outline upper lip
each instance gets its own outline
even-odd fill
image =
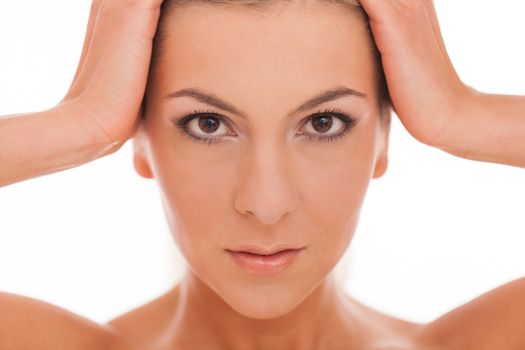
[[[271,248],[265,248],[260,246],[250,245],[242,246],[235,249],[228,249],[226,250],[237,252],[244,252],[261,255],[271,255],[284,250],[288,250],[295,249],[293,250],[305,248],[304,247],[300,247],[287,244],[283,245],[279,245]]]

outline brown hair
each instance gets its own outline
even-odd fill
[[[148,80],[148,87],[153,74],[153,68],[161,57],[164,51],[164,44],[166,32],[165,28],[166,24],[165,18],[169,17],[171,12],[183,7],[194,4],[200,4],[219,5],[227,7],[234,7],[257,11],[266,11],[272,8],[275,4],[286,2],[294,2],[299,0],[164,0],[161,9],[161,13],[157,30],[154,38],[150,69]],[[301,0],[304,1],[314,1],[342,6],[348,9],[358,12],[364,19],[367,25],[367,30],[373,50],[375,59],[377,76],[376,82],[380,115],[381,120],[389,124],[390,120],[391,101],[388,91],[384,72],[381,61],[381,56],[373,38],[367,15],[359,3],[359,0]],[[146,112],[146,94],[141,107],[141,115],[144,119]],[[149,91],[147,86],[146,91]]]

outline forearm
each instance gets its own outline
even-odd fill
[[[11,115],[0,117],[0,187],[20,181],[64,170],[83,164],[107,154],[111,153],[115,150],[115,146],[108,145],[102,140],[93,125],[86,125],[87,118],[80,118],[77,114],[82,112],[71,104],[66,103],[45,111],[32,113]]]
[[[471,90],[460,110],[461,115],[450,120],[444,127],[442,137],[433,145],[451,154],[468,159],[505,164],[525,168],[525,97],[521,96],[486,94]]]

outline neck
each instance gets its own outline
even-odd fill
[[[230,307],[212,290],[191,272],[187,273],[179,286],[177,306],[168,330],[169,338],[164,341],[174,345],[169,348],[180,346],[202,348],[217,350],[241,350],[263,349],[282,350],[286,349],[313,350],[341,348],[352,349],[358,345],[360,332],[356,316],[357,312],[350,299],[338,286],[331,274],[301,303],[289,313],[273,319],[254,319],[243,316]]]

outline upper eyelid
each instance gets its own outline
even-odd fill
[[[344,86],[339,86],[324,91],[305,102],[297,108],[287,114],[287,119],[295,114],[311,110],[323,104],[340,98],[352,96],[356,97],[367,98],[367,94]],[[240,111],[229,103],[213,95],[196,88],[187,88],[166,95],[165,98],[169,99],[174,98],[187,96],[204,103],[237,115],[242,118],[247,118],[246,114]]]
[[[210,111],[194,111],[181,119],[177,124],[183,125],[188,123],[192,120],[197,118],[203,115],[213,115],[217,117],[227,125],[229,129],[232,129],[233,121],[228,117],[221,113]],[[315,116],[319,114],[331,114],[336,115],[336,118],[340,119],[344,122],[343,118],[339,118],[337,115],[344,115],[345,113],[330,110],[328,111],[319,111],[310,113],[309,115],[301,119],[301,126],[307,122]],[[355,119],[350,115],[349,114],[350,119]]]
[[[222,115],[224,114],[213,112],[199,112],[197,113],[193,113],[189,115],[186,121],[186,123],[188,123],[194,119],[196,119],[201,116],[204,115],[212,115],[217,116],[217,117],[220,121],[225,123],[230,130],[233,130],[232,125],[233,123],[229,117]]]
[[[301,120],[299,130],[317,115],[327,114],[332,115],[345,125],[342,131],[332,135],[320,135],[320,136],[301,133],[301,135],[306,137],[309,139],[315,139],[322,143],[326,140],[332,141],[334,139],[339,139],[345,135],[359,123],[359,118],[357,118],[352,114],[344,112],[338,108],[327,108],[310,114]],[[230,118],[219,113],[206,110],[195,110],[195,111],[177,120],[173,120],[176,127],[184,134],[199,142],[210,143],[215,143],[215,141],[210,142],[204,140],[220,140],[224,138],[234,137],[238,135],[232,135],[229,133],[225,135],[215,136],[210,137],[195,135],[190,131],[187,130],[187,124],[196,119],[204,115],[213,115],[225,124],[227,128],[237,134],[234,127],[233,129],[232,127]]]

